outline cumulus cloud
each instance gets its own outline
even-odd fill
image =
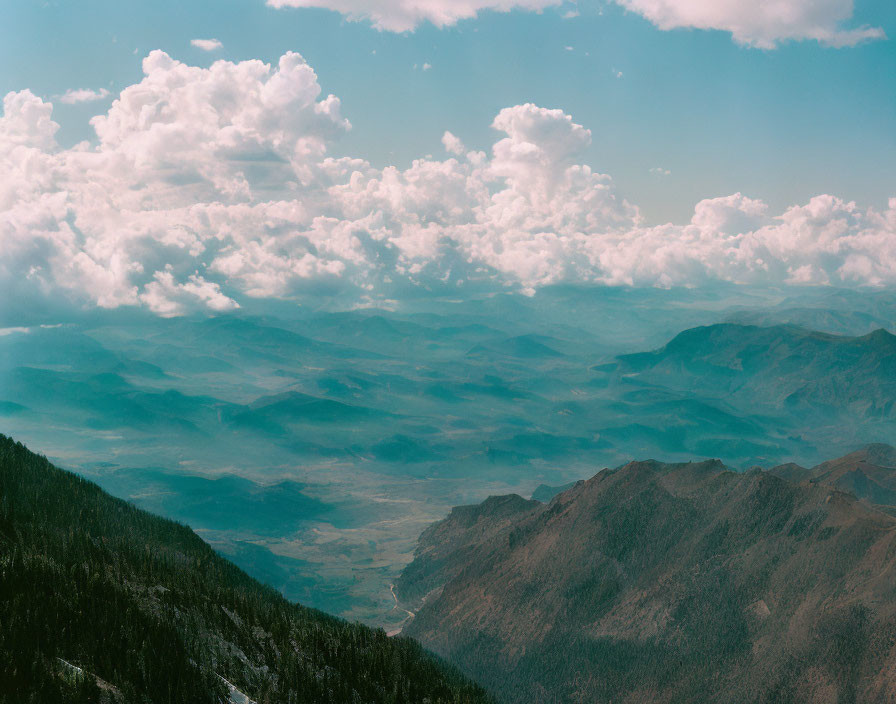
[[[290,52],[281,57],[276,69],[259,61],[232,62],[216,61],[208,70],[187,66],[156,50],[143,61],[144,81],[124,89],[107,114],[95,117],[91,122],[100,140],[100,153],[120,167],[119,178],[150,179],[156,187],[150,193],[160,199],[168,198],[172,189],[192,191],[199,197],[219,196],[245,200],[251,196],[251,179],[261,188],[265,178],[287,177],[308,180],[326,150],[326,142],[349,128],[349,123],[340,116],[340,101],[333,95],[321,100],[316,74],[300,55]]]
[[[222,41],[212,38],[214,39],[192,39],[190,43],[193,46],[207,52],[215,51],[223,47]]]
[[[85,89],[70,89],[59,97],[60,102],[66,104],[76,104],[93,102],[104,99],[110,95],[109,91],[104,88],[99,90]]]
[[[164,316],[233,310],[250,299],[285,299],[336,293],[365,302],[490,286],[531,293],[541,286],[563,282],[649,286],[701,285],[716,281],[896,286],[896,197],[882,210],[862,210],[855,204],[826,194],[773,215],[764,202],[739,194],[701,201],[688,224],[646,227],[636,207],[620,196],[612,178],[584,164],[592,132],[561,110],[526,104],[501,109],[492,124],[497,138],[488,151],[470,151],[449,131],[442,136],[446,159],[419,158],[406,168],[375,168],[363,159],[330,157],[328,146],[350,127],[335,96],[323,96],[314,71],[298,54],[288,53],[275,64],[218,61],[208,68],[191,67],[154,51],[143,61],[144,79],[122,91],[106,112],[92,119],[98,142],[65,149],[56,144],[52,105],[26,90],[5,96],[0,131],[0,296],[19,305],[42,299],[90,307],[141,306]]]
[[[768,0],[764,2],[744,2],[740,0],[715,0],[708,2],[701,0],[615,0],[619,5],[641,15],[663,30],[690,28],[730,32],[735,43],[758,48],[773,49],[783,40],[816,40],[823,44],[836,47],[853,46],[861,42],[885,38],[882,28],[864,27],[849,29],[842,27],[853,15],[853,0]]]
[[[442,143],[446,151],[452,154],[459,155],[463,154],[465,150],[465,147],[462,141],[456,136],[449,131],[445,131],[442,138]]]
[[[176,316],[189,310],[197,304],[214,312],[222,312],[240,308],[237,303],[222,293],[219,284],[207,281],[200,275],[195,273],[189,276],[185,283],[177,283],[169,267],[165,270],[155,272],[153,280],[145,286],[140,298],[152,311],[164,317]]]
[[[7,153],[12,153],[16,147],[30,147],[42,150],[51,150],[55,145],[55,134],[60,126],[52,120],[52,105],[43,101],[27,89],[19,92],[10,92],[4,97],[3,104],[4,108],[3,115],[0,119],[0,149],[4,149]]]
[[[462,20],[476,17],[479,12],[485,10],[505,12],[515,9],[539,11],[545,8],[562,4],[563,0],[430,0],[423,2],[416,0],[267,0],[267,4],[276,8],[322,8],[339,12],[353,21],[370,21],[376,29],[397,32],[411,31],[424,22],[429,22],[437,27],[451,26]]]
[[[196,268],[194,259],[232,245],[227,229],[245,221],[238,203],[263,203],[246,227],[250,233],[264,232],[271,221],[262,211],[278,212],[274,198],[296,194],[304,184],[325,177],[324,155],[329,141],[351,127],[341,116],[339,100],[333,96],[322,98],[315,73],[298,54],[287,53],[274,68],[259,61],[235,63],[220,61],[205,69],[187,66],[156,50],[143,61],[144,80],[123,90],[107,112],[91,120],[99,141],[95,149],[82,144],[65,151],[56,146],[52,106],[26,91],[6,95],[0,126],[0,249],[4,254],[0,272],[8,289],[32,291],[35,296],[62,293],[86,304],[107,307],[144,304],[163,312],[162,297],[171,299],[173,312],[199,306],[215,310],[226,304],[200,278],[190,280]],[[299,206],[287,206],[293,216]]]

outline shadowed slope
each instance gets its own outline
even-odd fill
[[[484,702],[486,695],[410,641],[386,638],[386,634],[290,603],[225,560],[185,526],[152,515],[108,495],[92,483],[59,469],[6,437],[0,436],[0,637],[0,702],[175,702],[217,704],[231,697],[228,682],[257,702]],[[103,680],[99,689],[93,677]]]

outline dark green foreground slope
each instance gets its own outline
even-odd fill
[[[273,590],[256,582],[213,551],[187,527],[152,515],[108,495],[91,482],[56,468],[21,445],[0,434],[0,702],[139,702],[196,704],[231,701],[229,682],[258,702],[485,702],[488,697],[408,639],[388,639],[383,633],[289,603]]]

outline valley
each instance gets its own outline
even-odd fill
[[[0,435],[0,655],[0,701],[4,704],[167,702],[171,704],[291,704],[310,701],[316,704],[429,702],[433,704],[486,704],[492,700],[483,690],[406,638],[387,638],[383,630],[374,630],[289,602],[218,555],[189,528],[141,510],[107,494],[91,482],[57,468],[12,439]]]
[[[670,461],[716,457],[739,469],[794,460],[810,466],[864,443],[895,437],[893,335],[882,328],[855,336],[856,327],[886,324],[886,298],[862,299],[842,293],[841,312],[814,316],[830,328],[822,333],[796,327],[790,318],[807,319],[806,305],[821,305],[810,293],[795,291],[772,306],[767,293],[754,295],[771,327],[716,322],[741,316],[748,291],[709,297],[686,291],[584,290],[544,290],[534,297],[507,296],[455,303],[418,304],[399,313],[382,310],[307,313],[291,317],[236,315],[194,319],[98,314],[78,322],[11,329],[0,335],[0,419],[6,432],[44,449],[54,461],[141,507],[188,524],[216,549],[292,600],[390,630],[400,628],[405,615],[395,609],[389,586],[409,561],[419,534],[455,506],[510,492],[530,495],[539,485],[558,486],[591,475],[594,466],[617,466],[634,458],[657,457]]]

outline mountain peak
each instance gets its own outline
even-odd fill
[[[879,328],[864,336],[864,339],[872,342],[885,344],[888,345],[896,345],[896,335],[884,328]]]

